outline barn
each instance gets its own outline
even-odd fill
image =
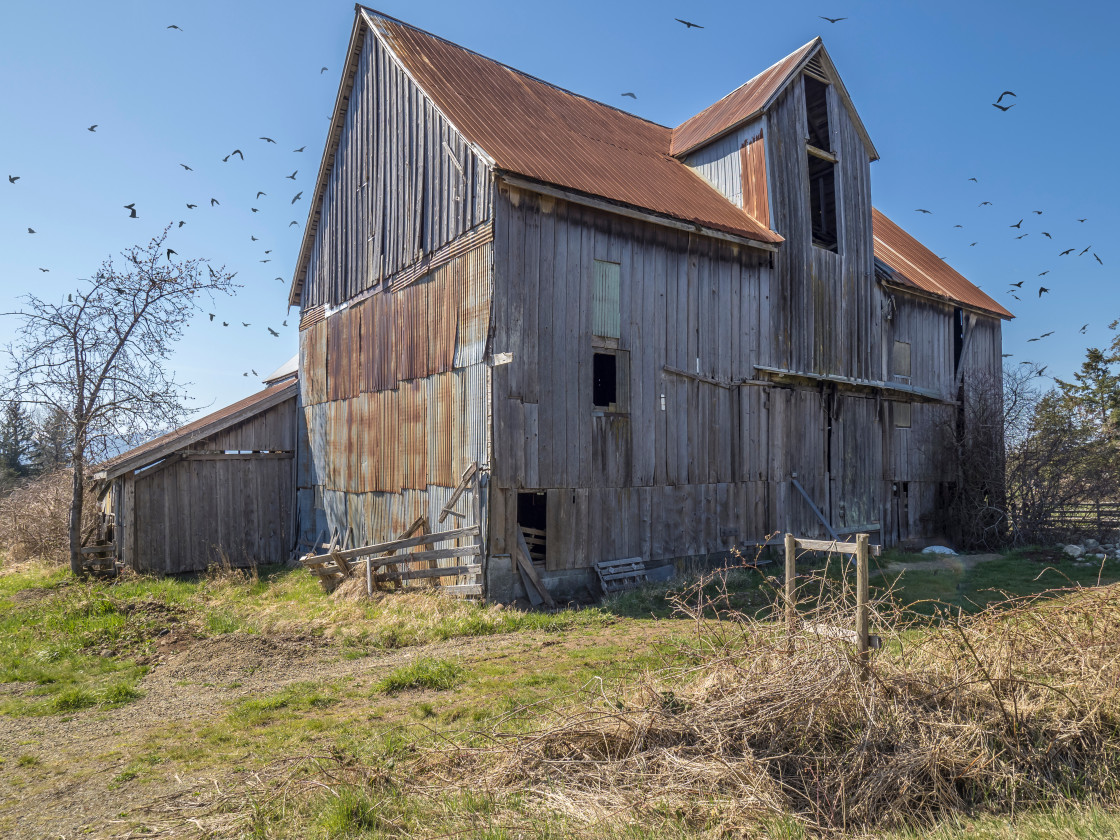
[[[139,572],[169,574],[196,572],[221,564],[239,567],[286,561],[294,551],[299,527],[295,495],[299,467],[297,439],[300,432],[299,390],[294,359],[265,380],[265,389],[100,464],[93,478],[102,484],[105,546],[99,551],[111,550],[116,562]]]
[[[445,519],[463,474],[476,475],[452,521],[458,527],[479,526],[487,598],[506,601],[518,592],[515,556],[527,544],[534,571],[551,591],[566,594],[594,584],[596,563],[638,557],[650,569],[764,542],[777,531],[817,537],[867,531],[884,544],[936,534],[959,471],[945,430],[962,423],[961,404],[972,383],[1000,380],[1002,307],[872,206],[870,168],[878,152],[822,42],[816,38],[675,128],[664,127],[549,84],[388,16],[359,6],[288,301],[301,311],[299,373],[314,495],[307,534],[326,529],[358,546],[394,538],[423,516],[432,528]]]

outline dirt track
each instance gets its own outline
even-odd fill
[[[0,836],[15,838],[131,837],[136,815],[157,800],[193,793],[221,782],[211,773],[205,778],[153,778],[142,784],[112,785],[114,777],[149,744],[156,733],[172,724],[205,726],[220,721],[233,704],[245,698],[274,693],[293,683],[351,676],[375,678],[420,654],[481,659],[500,648],[523,647],[525,639],[505,636],[459,639],[351,660],[311,637],[266,637],[236,634],[207,640],[167,637],[160,661],[141,682],[142,698],[113,710],[88,709],[76,713],[37,718],[0,718],[0,754],[5,758],[0,774]],[[199,836],[196,828],[182,827],[150,836]]]

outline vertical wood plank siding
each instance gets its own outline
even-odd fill
[[[200,571],[226,560],[235,566],[286,561],[292,548],[293,458],[251,456],[237,459],[179,459],[175,457],[134,475],[128,473],[119,480],[125,488],[126,535],[123,542],[125,562],[136,571],[172,574]],[[296,400],[295,396],[235,426],[192,444],[181,452],[218,451],[293,451],[296,446]]]
[[[413,83],[371,33],[367,32],[334,164],[325,191],[302,292],[301,309],[323,304],[336,306],[377,285],[491,218],[491,172]]]

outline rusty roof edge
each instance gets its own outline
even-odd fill
[[[685,149],[671,151],[672,156],[679,158],[728,135],[746,123],[765,113],[788,86],[793,78],[804,69],[805,64],[824,46],[820,35],[816,37],[784,58],[766,68],[713,103],[672,129],[673,133],[690,122],[695,117],[731,96],[744,87],[750,84],[800,50],[816,43],[814,47],[807,52],[787,74],[785,79],[763,105],[753,111],[724,129],[703,139],[695,142]]]
[[[879,282],[895,291],[940,302],[947,302],[966,310],[1007,321],[1014,319],[1014,315],[1008,312],[1002,313],[960,300],[946,293],[940,294],[912,285],[912,281],[901,272],[891,270],[893,274],[899,274],[906,282],[904,283],[893,279],[879,278]]]
[[[178,449],[233,426],[258,412],[273,407],[298,393],[298,376],[292,375],[290,381],[280,380],[257,394],[262,398],[255,400],[232,414],[219,418],[181,437],[175,437],[158,446],[146,450],[142,444],[134,449],[144,450],[115,463],[112,458],[102,464],[108,468],[97,470],[92,477],[96,480],[110,480],[124,473],[166,457]],[[175,435],[173,430],[166,435]],[[272,394],[266,393],[275,388]]]
[[[775,238],[774,242],[758,240],[700,223],[686,220],[634,205],[615,202],[601,196],[584,193],[564,187],[528,178],[518,173],[496,169],[495,174],[510,185],[569,201],[573,203],[623,215],[691,233],[697,233],[774,253],[785,239],[778,233],[769,231]],[[752,219],[757,224],[762,224]]]

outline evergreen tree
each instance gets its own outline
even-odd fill
[[[16,478],[21,478],[30,474],[32,469],[31,458],[33,444],[34,426],[29,413],[19,401],[13,400],[6,403],[0,416],[0,464],[6,473]]]
[[[63,467],[69,466],[73,449],[73,428],[65,412],[57,408],[52,408],[46,412],[36,424],[30,458],[31,466],[36,474],[44,474]]]
[[[1114,437],[1120,430],[1120,335],[1118,335],[1107,349],[1088,348],[1079,372],[1074,373],[1074,382],[1056,380],[1061,390],[1067,408],[1094,424],[1105,437]]]

